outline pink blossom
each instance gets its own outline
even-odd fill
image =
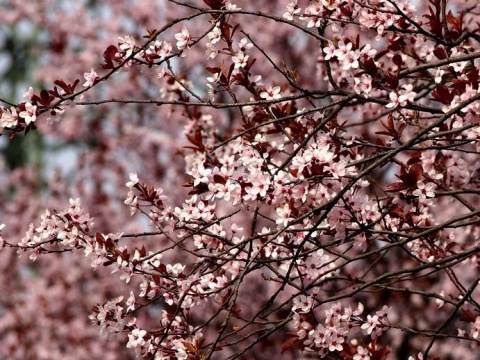
[[[463,71],[468,62],[466,61],[461,61],[459,62],[455,62],[451,64],[450,64],[455,72],[459,73]]]
[[[319,27],[320,23],[321,17],[316,15],[320,15],[322,9],[320,4],[312,3],[305,9],[304,14],[306,16],[301,16],[300,19],[301,20],[307,21],[307,28],[315,27]]]
[[[365,97],[368,98],[370,93],[372,90],[372,78],[367,74],[362,74],[360,78],[355,76],[354,81],[354,89],[356,93]]]
[[[353,360],[370,360],[370,352],[365,348],[361,346],[358,346],[356,350],[356,354],[353,356]]]
[[[480,333],[480,318],[478,315],[475,319],[475,322],[471,323],[471,327],[470,334],[472,337],[472,338],[476,339],[479,337]]]
[[[378,325],[380,325],[380,323],[379,319],[377,315],[371,316],[372,315],[367,315],[367,320],[361,327],[366,333],[372,336],[373,339],[375,336],[375,330]]]
[[[11,107],[10,109],[2,109],[1,114],[0,121],[0,125],[5,128],[10,127],[14,127],[16,124],[17,126],[19,114],[17,114],[17,111],[15,107]]]
[[[129,297],[126,302],[126,305],[128,305],[127,309],[125,310],[130,311],[136,310],[135,309],[136,303],[134,291],[130,291],[130,293]]]
[[[240,51],[245,52],[250,49],[253,48],[253,44],[249,42],[247,38],[245,37],[243,38],[242,38],[238,44],[238,47]]]
[[[163,41],[161,50],[160,50],[159,54],[162,59],[163,59],[171,55],[172,49],[172,44],[168,42],[164,41]]]
[[[390,92],[389,97],[391,101],[391,102],[386,105],[387,108],[395,108],[399,106],[403,106],[402,107],[406,106],[408,102],[413,102],[417,93],[413,91],[413,85],[409,84],[403,86],[401,92],[400,90],[400,94],[398,94],[394,92]]]
[[[207,35],[210,40],[210,44],[215,44],[219,42],[221,37],[221,31],[218,24],[207,34]]]
[[[25,103],[25,110],[20,112],[18,116],[24,119],[26,124],[28,125],[36,120],[36,114],[37,106],[32,105],[30,102],[26,102],[28,103]],[[13,117],[13,113],[12,111],[12,115]]]
[[[232,55],[232,60],[234,64],[235,69],[242,68],[244,68],[247,64],[247,60],[248,62],[249,55],[246,55],[244,52],[239,50],[233,57]]]
[[[338,333],[333,333],[332,335],[327,338],[327,341],[328,349],[330,352],[339,351],[343,350],[343,346],[342,343],[344,343],[345,339],[342,337],[340,337],[336,334]]]
[[[347,57],[352,50],[352,43],[350,42],[346,44],[342,41],[339,41],[337,45],[338,47],[339,48],[334,51],[334,54],[337,58],[340,62],[341,61],[347,58]]]
[[[400,106],[405,106],[407,102],[413,102],[417,93],[413,91],[413,86],[412,84],[408,84],[403,86],[402,87],[401,94],[398,99]]]
[[[264,198],[270,185],[270,179],[264,175],[259,173],[255,173],[253,177],[250,180],[251,185],[245,188],[246,193],[244,197],[245,200],[255,200],[259,198]]]
[[[296,15],[301,11],[301,7],[300,9],[297,4],[297,0],[293,0],[295,1],[292,1],[287,4],[286,11],[283,15],[284,18],[288,20],[293,21],[295,15]]]
[[[442,76],[444,75],[445,71],[441,69],[436,69],[435,74],[435,83],[440,84],[442,80]]]
[[[132,189],[139,181],[139,179],[137,173],[130,173],[129,177],[130,179],[130,181],[125,184],[128,188]]]
[[[187,49],[190,41],[192,37],[190,35],[188,29],[184,26],[183,26],[180,33],[175,34],[175,38],[177,41],[176,45],[179,50]]]
[[[263,90],[260,94],[260,97],[266,100],[271,100],[280,99],[281,97],[280,93],[281,89],[279,86],[272,87],[271,85],[267,85],[267,87],[264,92]]]
[[[23,93],[23,99],[27,101],[30,101],[32,97],[33,93],[34,95],[34,90],[32,86],[28,86],[30,87]]]
[[[83,85],[84,87],[88,87],[93,86],[95,82],[99,79],[99,77],[92,67],[90,73],[84,73],[84,77],[86,81]]]
[[[239,11],[243,9],[239,7],[230,1],[226,1],[225,4],[225,6],[226,10],[231,11],[235,11],[235,10]]]
[[[144,338],[147,333],[145,330],[135,329],[133,329],[128,335],[128,342],[126,346],[128,348],[135,348],[140,346],[144,346],[145,342]]]
[[[425,185],[424,181],[419,181],[417,184],[417,189],[413,191],[412,195],[413,195],[418,197],[420,203],[424,203],[426,199],[426,198],[430,198],[435,197],[435,193],[434,190],[436,186],[435,184],[430,182]]]
[[[361,54],[368,57],[372,58],[377,54],[377,50],[373,48],[372,48],[370,43],[367,43],[361,50]]]
[[[135,46],[135,41],[133,37],[129,36],[125,36],[124,38],[120,37],[118,38],[119,44],[120,49],[124,51],[125,53],[125,57],[127,58],[131,56],[134,50]]]
[[[311,310],[314,303],[313,297],[302,295],[293,299],[294,304],[291,311],[295,311],[299,310],[301,312],[307,312]]]
[[[194,179],[194,184],[192,185],[196,186],[200,184],[201,183],[207,183],[210,181],[210,177],[212,173],[212,169],[206,169],[202,163],[197,166],[193,168],[190,172],[188,172]]]
[[[357,69],[359,66],[359,64],[358,59],[360,55],[355,51],[355,52],[350,51],[346,56],[343,62],[343,70]]]
[[[9,296],[0,299],[2,344],[0,358],[107,359],[142,357],[164,359],[253,357],[261,350],[261,357],[309,358],[352,358],[358,360],[399,352],[399,338],[406,349],[425,349],[429,357],[476,358],[474,343],[480,336],[474,292],[468,297],[463,285],[477,284],[475,241],[480,235],[474,212],[479,206],[479,123],[478,42],[455,32],[475,33],[478,15],[458,0],[450,0],[449,36],[436,28],[428,2],[394,1],[305,0],[302,10],[294,0],[282,4],[259,0],[245,12],[229,1],[208,1],[199,7],[124,0],[93,2],[86,12],[78,1],[65,8],[52,0],[37,2],[9,2],[9,11],[0,14],[7,31],[21,23],[41,66],[27,68],[25,82],[38,81],[46,91],[27,90],[21,102],[2,108],[0,120],[5,159],[0,159],[1,216],[0,263],[3,268],[2,289]],[[46,146],[45,168],[33,158],[23,165],[21,154],[37,131]],[[426,332],[452,307],[464,316],[443,331],[441,341]],[[100,79],[94,70],[100,61],[107,72],[100,87],[93,86]],[[57,148],[74,153],[57,161]],[[41,43],[29,29],[42,29]],[[15,137],[22,135],[22,147],[17,150]],[[115,45],[110,43],[120,34],[127,34]],[[13,87],[7,75],[4,88]],[[75,97],[76,108],[66,106]],[[172,38],[180,51],[172,51]]]
[[[206,44],[207,50],[204,52],[206,53],[208,58],[212,60],[218,55],[219,51],[217,50],[213,44],[209,43]]]
[[[328,42],[328,46],[323,49],[324,55],[325,53],[324,58],[325,60],[329,60],[334,56],[336,56],[335,52],[337,50],[335,46],[332,42]]]

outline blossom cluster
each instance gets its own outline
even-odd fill
[[[470,346],[478,339],[478,242],[479,128],[477,118],[480,69],[475,23],[469,14],[455,16],[435,0],[416,8],[410,1],[289,1],[283,9],[257,11],[254,5],[212,0],[177,5],[182,11],[165,26],[150,27],[141,39],[132,33],[120,37],[104,50],[102,66],[83,68],[83,89],[76,90],[79,81],[56,80],[50,90],[28,91],[22,103],[0,110],[2,135],[41,130],[43,117],[75,113],[79,107],[109,103],[119,106],[111,113],[89,113],[88,128],[78,138],[89,145],[79,158],[75,192],[90,198],[92,206],[84,207],[73,195],[64,211],[45,210],[37,226],[32,222],[20,242],[0,240],[2,247],[13,248],[40,264],[45,253],[81,253],[90,272],[106,270],[113,281],[106,283],[105,297],[93,306],[89,319],[105,337],[118,336],[136,356],[159,359],[240,358],[265,347],[265,356],[282,353],[297,359],[300,352],[310,355],[360,360],[385,358],[390,353],[427,357],[429,352],[455,351],[443,348],[463,340],[461,351],[474,358]],[[50,194],[70,192],[59,180]],[[124,83],[125,89],[105,90],[117,80]],[[87,98],[97,90],[98,101]],[[11,195],[22,200],[19,189]]]

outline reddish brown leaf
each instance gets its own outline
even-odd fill
[[[406,189],[406,186],[401,182],[396,182],[389,185],[385,188],[385,192],[395,192],[400,191]]]
[[[287,339],[282,345],[281,350],[281,354],[282,354],[290,349],[300,343],[300,342],[297,336]]]
[[[469,80],[470,85],[475,89],[478,89],[479,83],[479,72],[477,68],[474,68],[468,72],[467,76]]]
[[[461,316],[460,321],[471,323],[475,322],[476,318],[476,317],[470,310],[462,308],[461,311]]]
[[[434,49],[433,54],[440,60],[446,59],[448,56],[448,55],[445,49],[441,46],[438,46]]]
[[[444,84],[440,84],[432,91],[432,95],[433,99],[438,101],[446,105],[450,104],[453,99],[453,95]]]
[[[213,181],[216,183],[220,183],[224,185],[225,185],[227,181],[226,180],[223,176],[216,174],[214,175],[213,176]]]
[[[105,62],[104,64],[101,64],[102,68],[107,69],[113,69],[114,67],[113,60],[115,56],[118,52],[118,50],[115,45],[110,45],[105,51],[103,54],[103,55]]]

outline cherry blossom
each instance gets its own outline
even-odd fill
[[[203,164],[199,164],[190,174],[192,175],[194,179],[194,184],[192,185],[196,186],[201,183],[209,183],[210,181],[210,176],[213,170],[209,169],[205,169]]]
[[[12,107],[9,109],[4,109],[1,114],[0,121],[0,125],[5,128],[9,127],[13,127],[17,124],[19,115],[17,112],[16,108]]]
[[[312,308],[314,299],[311,297],[306,297],[305,295],[301,295],[300,297],[294,299],[294,306],[292,307],[292,311],[294,311],[298,310],[301,312],[308,312]]]
[[[85,87],[89,87],[93,85],[99,78],[99,77],[92,67],[91,72],[87,73],[84,73],[84,77],[86,81],[83,85]]]
[[[308,21],[306,26],[309,28],[314,27],[319,27],[320,25],[320,20],[321,20],[320,16],[316,16],[316,15],[320,15],[321,9],[321,5],[319,4],[311,3],[304,11],[304,16],[300,16],[300,20]]]
[[[365,97],[368,98],[370,93],[373,89],[372,84],[372,80],[370,76],[365,74],[362,74],[360,78],[356,77],[354,79],[354,89],[357,94],[360,94]]]
[[[231,11],[239,10],[238,11],[242,10],[243,9],[239,7],[235,4],[229,1],[227,1],[226,0],[225,5],[226,10]]]
[[[207,35],[210,40],[210,44],[213,45],[219,42],[221,37],[221,31],[218,24],[212,29],[212,31],[207,34]]]
[[[376,335],[375,330],[378,325],[380,325],[380,323],[379,319],[377,315],[371,316],[372,315],[367,315],[367,321],[360,327],[365,330],[366,333],[372,336],[373,339]]]
[[[352,43],[350,42],[346,44],[342,41],[339,41],[337,45],[338,47],[334,52],[333,56],[334,55],[340,61],[347,59],[347,55],[348,57],[352,50]]]
[[[419,181],[417,185],[417,189],[413,191],[412,195],[420,197],[419,198],[419,202],[424,204],[427,198],[431,198],[435,196],[435,191],[434,193],[435,187],[436,187],[434,183],[429,183],[425,184],[423,181]]]
[[[125,57],[127,58],[131,56],[135,48],[135,40],[133,37],[126,35],[128,36],[120,37],[118,38],[119,44],[120,49],[124,51],[125,53]]]
[[[390,92],[389,97],[391,101],[391,102],[386,105],[387,108],[395,108],[399,106],[405,107],[408,102],[413,102],[415,98],[416,94],[416,92],[412,91],[413,87],[413,85],[409,84],[402,86],[402,89],[399,94],[398,94],[394,92]]]
[[[361,57],[359,56],[361,55],[356,52],[349,52],[345,58],[343,62],[343,70],[357,69],[359,66],[358,58]]]
[[[267,85],[267,87],[264,92],[263,90],[260,94],[260,97],[266,100],[269,100],[280,99],[281,97],[280,93],[281,89],[279,86],[272,87],[271,85]]]
[[[5,44],[38,56],[37,67],[24,72],[33,76],[9,87],[29,87],[19,101],[0,95],[4,158],[0,159],[2,216],[0,244],[4,276],[0,278],[3,290],[0,358],[145,358],[174,359],[277,357],[292,359],[309,357],[345,359],[447,357],[475,360],[480,327],[478,317],[478,241],[479,129],[477,115],[480,110],[478,19],[475,2],[345,1],[286,1],[278,7],[269,2],[226,1],[152,2],[105,1],[99,4],[73,4],[70,13],[50,0],[35,4],[9,3],[9,11],[0,13],[5,29],[14,28]],[[43,33],[27,41],[14,34],[25,21]],[[74,154],[58,161],[57,148]]]
[[[297,0],[293,0],[295,1],[292,1],[287,4],[286,11],[283,15],[284,18],[291,21],[295,18],[293,17],[298,14],[301,10],[301,9],[297,4]]]
[[[207,50],[204,52],[206,53],[208,58],[211,60],[215,59],[215,58],[219,53],[219,52],[215,47],[213,44],[209,43],[206,44]]]
[[[327,47],[324,48],[323,51],[325,55],[325,57],[324,55],[325,60],[329,60],[333,57],[337,55],[334,53],[338,50],[332,42],[329,42]]]
[[[356,350],[357,351],[355,355],[353,356],[353,360],[369,360],[371,359],[370,355],[371,355],[367,349],[361,346],[358,346]]]
[[[247,38],[245,37],[243,38],[242,38],[238,44],[238,47],[240,51],[245,52],[250,49],[253,48],[253,44],[249,42]]]
[[[242,68],[244,68],[247,64],[248,58],[249,60],[249,55],[246,55],[243,51],[239,50],[233,57],[232,55],[232,60],[235,65],[235,69]]]
[[[188,48],[188,45],[191,40],[191,38],[190,34],[188,30],[185,26],[183,26],[180,33],[175,34],[175,38],[177,41],[176,45],[179,50],[182,50]]]
[[[28,102],[26,103],[25,104],[25,110],[20,112],[18,116],[24,119],[27,125],[28,125],[36,120],[36,116],[37,106],[33,105],[29,102]],[[12,111],[12,116],[14,116],[13,112]]]
[[[130,333],[128,335],[129,340],[127,344],[127,348],[133,348],[145,345],[145,341],[144,338],[146,334],[146,330],[135,329]]]
[[[128,188],[132,189],[139,181],[138,175],[135,173],[130,173],[129,177],[130,179],[130,181],[125,184]]]

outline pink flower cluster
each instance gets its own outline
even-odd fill
[[[103,58],[101,66],[88,64],[77,71],[84,79],[82,90],[75,89],[81,80],[55,79],[49,89],[27,91],[22,102],[0,109],[1,134],[11,137],[38,129],[52,144],[60,138],[67,144],[87,144],[75,149],[75,170],[63,175],[60,169],[46,181],[36,181],[34,170],[10,169],[0,200],[15,199],[4,211],[16,215],[25,206],[24,220],[11,216],[1,226],[0,248],[12,248],[36,262],[19,264],[34,274],[49,274],[48,286],[56,282],[43,254],[57,254],[67,277],[81,283],[82,291],[105,289],[78,305],[91,310],[89,319],[107,338],[114,338],[134,356],[159,359],[244,358],[257,351],[267,357],[282,354],[293,360],[301,355],[352,360],[385,359],[389,355],[427,357],[429,352],[473,360],[479,331],[478,289],[479,143],[478,108],[480,81],[476,12],[456,13],[440,0],[414,6],[410,1],[288,1],[281,9],[268,2],[249,3],[208,0],[171,5],[177,10],[165,9],[164,19],[152,21],[149,6],[138,9],[138,22],[150,21],[141,35],[122,27],[114,44],[97,48],[94,55]],[[76,298],[67,279],[62,288],[52,289],[55,298]],[[36,226],[34,219],[46,198],[51,210],[71,200],[63,211],[45,210]],[[63,113],[69,115],[49,128],[43,119]],[[52,52],[63,53],[67,45],[60,40],[51,44]],[[14,301],[6,300],[0,306],[16,313]],[[81,271],[67,264],[70,255],[82,266]],[[29,229],[20,241],[12,241],[24,227]],[[13,315],[0,328],[12,328]],[[106,275],[109,280],[98,284],[95,278]],[[0,279],[14,288],[14,280]],[[76,124],[67,126],[70,115]],[[31,192],[40,183],[38,195]]]

